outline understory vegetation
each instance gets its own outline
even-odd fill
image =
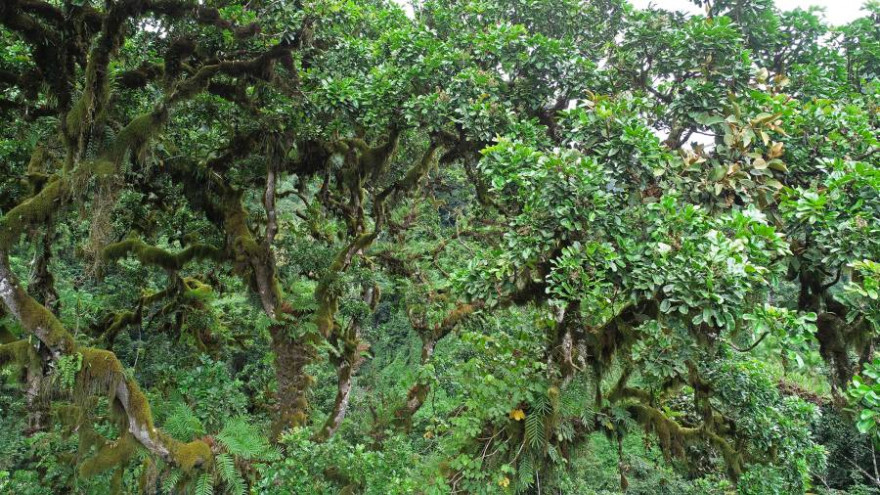
[[[861,17],[843,26],[829,25],[817,9],[778,10],[772,0],[695,0],[703,15],[634,7],[621,0],[332,0],[3,0],[0,14],[0,494],[621,494],[668,495],[879,494],[880,479],[880,192],[880,1],[865,2]]]

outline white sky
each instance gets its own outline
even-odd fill
[[[825,8],[825,17],[831,24],[844,24],[866,14],[861,9],[864,0],[775,0],[778,8],[782,10],[791,10],[799,7],[805,9],[813,5]],[[688,0],[629,0],[636,7],[644,8],[650,3],[658,7],[669,10],[676,10],[697,13],[702,11]]]

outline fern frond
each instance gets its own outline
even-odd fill
[[[236,476],[236,472],[233,459],[231,455],[224,453],[215,455],[215,464],[222,480],[228,482]]]
[[[525,426],[526,437],[529,447],[536,449],[543,447],[545,442],[544,427],[542,419],[538,414],[533,413],[528,415]]]
[[[553,407],[548,397],[542,396],[538,396],[531,405],[532,405],[532,410],[543,416],[547,415],[552,412]]]
[[[523,490],[528,488],[533,485],[535,472],[534,463],[531,455],[526,455],[520,462],[517,471],[517,484],[519,489]]]
[[[163,425],[165,430],[174,438],[181,441],[188,442],[197,437],[205,434],[205,429],[200,420],[186,404],[182,403],[178,403],[173,409],[171,413]]]
[[[182,472],[178,469],[174,469],[167,475],[162,485],[162,489],[164,493],[171,494],[175,493],[175,489],[179,483],[182,476]]]
[[[197,482],[196,486],[195,495],[213,495],[213,480],[209,473],[205,473],[200,476]]]
[[[260,459],[264,459],[269,455],[274,455],[278,451],[273,451],[267,439],[261,435],[257,428],[247,422],[246,418],[238,417],[227,421],[220,433],[216,436],[217,440],[226,448],[227,452],[233,455],[247,460]]]
[[[235,463],[233,458],[230,454],[222,453],[215,456],[215,464],[221,479],[227,487],[229,493],[233,495],[244,495],[246,488],[245,483],[235,467]]]

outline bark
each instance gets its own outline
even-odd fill
[[[46,225],[46,231],[41,242],[39,251],[34,259],[33,268],[28,286],[29,290],[36,300],[51,310],[56,313],[60,311],[60,300],[57,292],[55,288],[54,278],[49,270],[49,264],[52,256],[51,245],[54,235],[54,227],[50,218]]]
[[[362,344],[360,338],[362,321],[354,320],[343,337],[344,349],[342,355],[337,361],[337,392],[334,403],[334,407],[321,430],[316,437],[318,441],[324,441],[330,438],[339,428],[347,413],[352,385],[352,378],[362,362],[361,352],[367,348]],[[363,300],[370,308],[374,307],[375,288],[371,286],[365,288],[363,292]]]
[[[49,405],[47,383],[44,372],[44,362],[41,358],[38,363],[34,363],[26,368],[26,400],[28,415],[28,432],[31,433],[45,430],[47,426],[46,420],[49,414]]]
[[[292,339],[288,334],[288,328],[283,325],[273,325],[270,329],[273,352],[275,356],[275,367],[278,398],[277,402],[278,412],[272,428],[272,435],[275,439],[287,428],[305,425],[308,415],[308,406],[307,393],[313,382],[313,378],[305,372],[305,367],[317,358],[317,353],[315,345],[303,338],[299,339]]]
[[[267,216],[266,237],[266,242],[272,244],[278,231],[277,216],[275,204],[276,196],[276,168],[272,162],[268,165],[266,188],[264,196],[264,204]]]

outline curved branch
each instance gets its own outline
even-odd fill
[[[126,377],[122,365],[111,351],[77,347],[72,336],[51,312],[31,298],[20,286],[9,265],[6,251],[0,248],[0,299],[26,330],[34,334],[48,350],[54,360],[66,355],[80,353],[83,357],[83,366],[77,377],[77,386],[82,388],[83,394],[103,393],[118,401],[127,419],[128,432],[147,450],[168,462],[189,469],[211,463],[213,458],[209,446],[203,442],[179,443],[154,427],[151,411],[146,398],[134,380]]]
[[[746,348],[740,348],[731,342],[727,342],[733,349],[739,352],[748,352],[752,350],[760,344],[769,334],[769,332],[765,332],[761,334],[757,340]]]
[[[205,244],[194,244],[175,254],[160,248],[146,244],[137,238],[130,238],[125,240],[106,246],[102,253],[103,258],[108,261],[122,258],[130,254],[134,255],[142,264],[156,266],[168,270],[179,271],[188,263],[195,260],[209,259],[219,261],[223,259],[223,254],[221,250]]]

